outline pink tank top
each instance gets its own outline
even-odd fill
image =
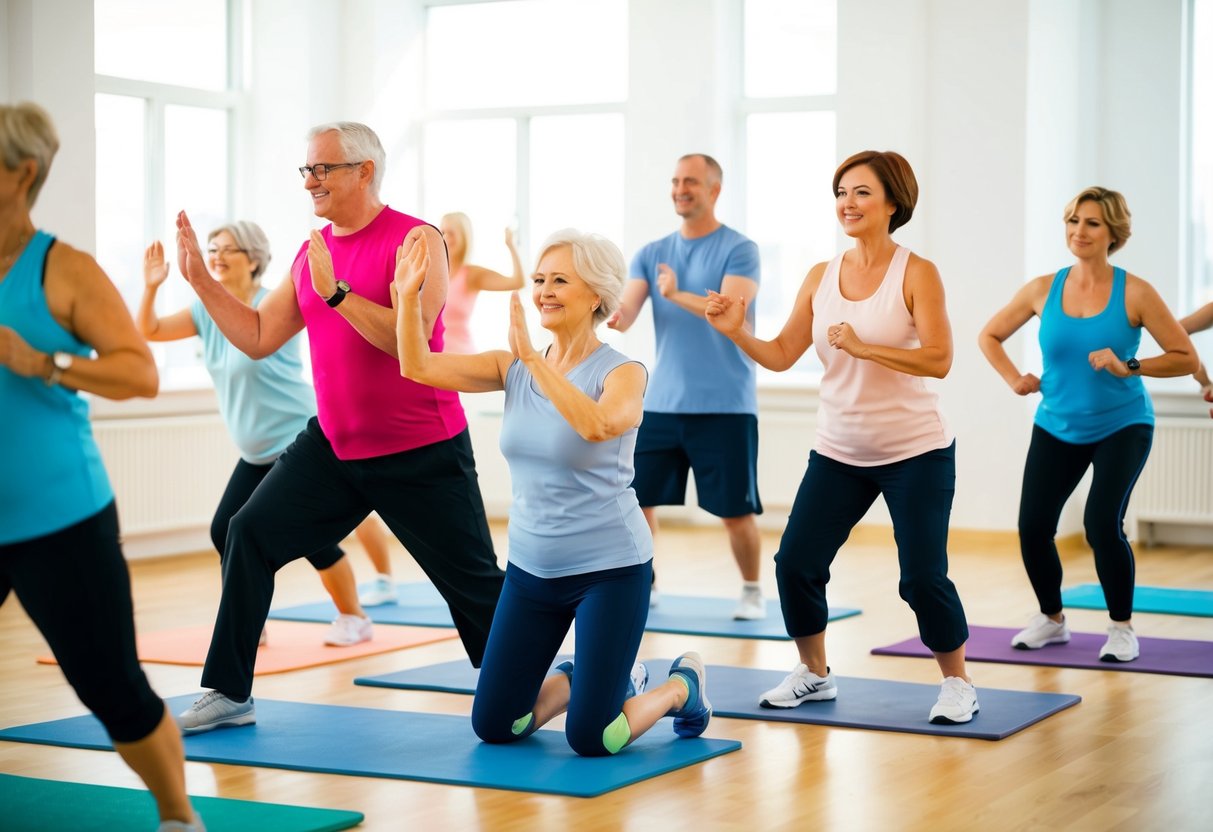
[[[893,370],[871,361],[858,359],[828,345],[827,329],[840,321],[850,324],[860,340],[872,344],[908,349],[921,346],[914,322],[905,304],[903,286],[910,250],[898,246],[882,283],[871,297],[858,301],[847,300],[840,292],[839,276],[843,255],[838,255],[828,266],[813,299],[814,317],[812,337],[819,357],[825,369],[821,384],[815,449],[824,456],[854,466],[873,466],[897,462],[951,445],[954,437],[938,406],[938,395],[926,388],[925,379]]]
[[[398,360],[372,345],[335,309],[328,307],[312,288],[305,241],[290,268],[299,306],[307,328],[316,391],[319,422],[337,457],[344,460],[364,459],[405,451],[453,438],[468,426],[457,393],[437,389],[402,378]],[[389,288],[393,278],[396,250],[410,229],[425,222],[385,207],[369,225],[350,235],[334,236],[330,224],[321,232],[332,255],[335,275],[349,282],[352,292],[383,306],[390,306]],[[432,351],[442,351],[443,323],[439,316],[429,344]]]
[[[450,276],[448,292],[442,316],[445,328],[444,339],[445,343],[444,351],[452,353],[471,354],[476,351],[470,330],[470,320],[479,292],[469,290],[467,283],[468,271],[467,265],[463,265]]]

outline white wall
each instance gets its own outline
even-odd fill
[[[1181,33],[1183,0],[990,0],[839,0],[838,149],[840,156],[862,148],[899,149],[915,166],[921,189],[919,211],[897,239],[937,263],[944,278],[957,349],[952,374],[937,387],[960,440],[954,527],[1014,529],[1023,460],[1035,401],[1015,398],[981,358],[974,340],[984,322],[1026,279],[1066,263],[1060,211],[1078,189],[1097,182],[1124,191],[1134,214],[1134,236],[1117,263],[1153,280],[1170,302],[1179,299]],[[302,163],[306,128],[329,119],[363,119],[378,129],[389,153],[384,199],[407,211],[417,198],[422,8],[421,0],[250,0],[248,19],[256,40],[247,65],[250,94],[237,213],[258,219],[271,235],[280,274],[314,220],[294,168]],[[727,174],[720,209],[723,219],[745,229],[729,171],[740,168],[735,100],[741,0],[630,0],[629,100],[627,105],[625,253],[676,227],[666,185],[677,156],[699,149],[720,157]],[[0,15],[0,91],[7,100],[31,98],[50,108],[65,142],[37,212],[39,222],[81,247],[93,247],[92,17],[72,0],[5,0]],[[764,479],[773,522],[779,523],[778,503],[799,478],[812,424],[812,392],[763,394]],[[476,446],[491,490],[499,494],[503,475],[490,427]],[[1026,369],[1038,364],[1034,330],[1028,328],[1007,345]],[[623,340],[623,348],[643,358],[652,354],[648,316]],[[1078,529],[1072,508],[1062,531]],[[883,522],[879,507],[868,519]]]

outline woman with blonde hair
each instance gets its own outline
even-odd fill
[[[1129,209],[1120,192],[1093,186],[1080,192],[1064,209],[1065,240],[1076,261],[1055,273],[1037,277],[1020,289],[1010,303],[992,317],[979,336],[979,344],[988,361],[1018,396],[1041,393],[1024,471],[1019,518],[1021,556],[1041,610],[1011,641],[1017,649],[1037,649],[1071,640],[1061,600],[1062,568],[1054,540],[1061,511],[1088,468],[1094,470],[1084,513],[1084,525],[1109,613],[1108,638],[1098,654],[1106,662],[1129,662],[1139,657],[1140,647],[1132,626],[1135,563],[1133,551],[1122,526],[1130,495],[1150,452],[1155,414],[1141,377],[1169,377],[1195,373],[1200,365],[1190,340],[1150,283],[1108,262],[1111,254],[1123,248],[1131,233]],[[1043,363],[1042,376],[1021,372],[1002,344],[1034,316],[1040,318],[1039,337]],[[1144,327],[1164,351],[1155,357],[1137,358]]]
[[[452,212],[441,217],[440,226],[449,258],[449,284],[443,315],[445,352],[468,354],[476,351],[470,328],[470,320],[480,291],[512,291],[522,288],[525,281],[521,261],[514,242],[512,231],[507,228],[504,233],[504,240],[513,264],[512,274],[507,276],[493,270],[466,262],[472,248],[473,235],[470,218],[462,212]]]

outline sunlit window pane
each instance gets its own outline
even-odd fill
[[[785,321],[805,276],[813,264],[829,259],[835,254],[837,229],[831,192],[832,177],[835,167],[835,113],[827,111],[751,115],[747,120],[747,232],[760,247],[763,279],[756,307],[758,335],[765,338],[775,337]],[[806,371],[819,366],[810,348],[797,367]]]
[[[142,99],[98,94],[95,98],[96,138],[96,218],[98,262],[118,287],[130,306],[136,305],[142,289],[141,263],[146,243],[144,239],[145,186],[145,103]]]
[[[1213,109],[1205,104],[1213,99],[1213,0],[1195,0],[1193,20],[1192,78],[1192,164],[1191,193],[1192,197],[1190,239],[1194,303],[1197,307],[1213,301]],[[1213,333],[1197,336],[1206,346],[1213,341]]]
[[[96,0],[93,4],[95,27],[95,70],[98,74],[220,91],[227,87],[227,0],[190,0],[186,2],[165,2],[161,0]]]
[[[424,207],[422,217],[437,225],[442,215],[457,211],[467,214],[473,225],[472,246],[468,253],[468,262],[509,275],[513,265],[503,241],[505,227],[517,228],[516,163],[516,122],[510,119],[431,122],[425,126],[423,158]],[[479,296],[469,324],[477,350],[507,348],[508,314],[508,293],[486,292]],[[525,247],[520,239],[519,250],[526,260]]]
[[[536,117],[531,122],[530,158],[531,162],[531,225],[537,246],[553,231],[570,226],[604,235],[617,245],[622,245],[624,193],[624,121],[622,115],[613,114]]]
[[[626,98],[627,70],[627,16],[625,0],[515,0],[431,7],[427,12],[426,69],[428,104],[435,109],[447,109],[545,105],[621,101]]]
[[[745,95],[752,97],[831,95],[836,92],[836,0],[745,0],[744,28],[745,42]]]

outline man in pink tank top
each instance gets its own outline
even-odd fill
[[[212,690],[177,717],[185,734],[256,722],[251,688],[258,638],[271,604],[276,571],[290,561],[344,538],[374,509],[427,573],[446,600],[473,666],[480,666],[503,577],[496,562],[476,475],[466,419],[456,396],[400,377],[391,289],[398,251],[425,235],[431,251],[442,250],[442,237],[433,226],[389,208],[378,199],[386,158],[377,135],[366,125],[340,121],[310,130],[306,164],[299,169],[317,215],[330,222],[299,249],[289,276],[254,309],[233,298],[207,271],[195,235],[184,212],[177,218],[180,268],[225,336],[253,359],[270,355],[304,327],[308,330],[319,413],[282,456],[229,527],[222,598],[201,683]],[[432,258],[422,294],[424,320],[434,352],[443,349],[441,313],[449,282],[446,258]]]

